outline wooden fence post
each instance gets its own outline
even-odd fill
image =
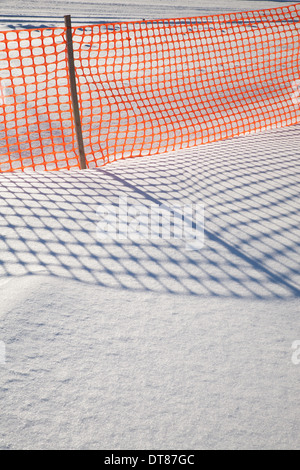
[[[71,16],[69,15],[64,16],[66,29],[67,49],[68,64],[69,74],[69,80],[71,95],[74,122],[78,146],[80,167],[82,169],[87,169],[86,160],[84,147],[83,140],[81,123],[77,91],[76,81],[74,60],[73,43],[72,37]]]

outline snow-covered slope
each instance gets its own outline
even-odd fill
[[[6,174],[1,176],[0,195],[0,339],[6,347],[5,363],[0,364],[0,448],[75,449],[236,449],[299,448],[299,365],[292,361],[292,343],[300,337],[299,318],[299,250],[300,140],[299,125],[163,155],[122,161],[97,170],[31,174]],[[183,240],[115,239],[100,240],[97,234],[98,208],[106,204],[117,204],[120,196],[127,196],[130,204],[205,204],[205,242],[202,250],[188,251]],[[93,17],[100,18],[104,9],[114,19],[136,18],[141,14],[140,2],[113,2],[116,7],[73,1],[66,12],[62,2],[19,2],[0,8],[2,27],[18,27],[14,16],[22,12],[32,18],[31,25],[57,23],[62,14],[71,13],[84,22]],[[201,14],[204,10],[216,12],[279,6],[285,2],[172,2],[158,0],[144,6],[148,17]],[[25,27],[27,23],[20,16],[19,23]]]

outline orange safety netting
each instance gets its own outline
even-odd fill
[[[73,28],[74,55],[85,152],[89,168],[127,157],[160,153],[258,131],[299,123],[299,87],[300,4],[275,9],[189,18],[103,24]],[[65,28],[7,32],[0,32],[0,171],[32,168],[54,169],[79,167],[68,80]]]
[[[75,133],[73,125],[66,55],[66,44],[64,28],[57,29],[27,30],[0,32],[0,171],[24,170],[28,168],[51,170],[79,166],[75,148]]]

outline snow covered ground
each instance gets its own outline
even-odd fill
[[[292,345],[300,336],[299,313],[300,279],[299,265],[300,127],[294,126],[162,155],[116,162],[103,168],[85,171],[2,175],[0,190],[0,340],[6,348],[0,357],[0,449],[156,449],[299,449],[300,398],[299,383],[300,365]],[[170,16],[185,16],[282,6],[294,2],[218,1],[155,1],[141,6],[142,1],[99,3],[72,1],[65,10],[66,1],[18,1],[11,4],[0,3],[0,20],[3,29],[62,24],[61,16],[71,13],[78,23]],[[120,196],[127,196],[131,204],[205,204],[205,245],[200,251],[187,251],[183,240],[115,239],[100,240],[97,234],[98,208],[106,204],[117,204]]]
[[[81,24],[97,24],[104,22],[181,17],[215,14],[227,12],[244,11],[266,8],[274,8],[299,2],[282,1],[276,0],[272,1],[240,0],[153,0],[149,2],[142,0],[93,0],[54,0],[50,2],[45,0],[16,0],[12,2],[2,0],[0,4],[0,19],[1,29],[15,29],[37,27],[51,27],[63,25],[63,16],[68,14],[72,15],[74,25]]]

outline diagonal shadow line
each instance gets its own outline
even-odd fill
[[[263,272],[274,282],[283,285],[289,289],[295,296],[300,296],[300,289],[292,283],[284,279],[279,275],[266,267],[263,264],[244,253],[240,250],[212,232],[206,229],[205,230],[205,235],[209,239],[220,244],[233,254],[245,261],[257,270]],[[121,183],[141,195],[146,199],[152,202],[161,206],[165,204],[161,202],[161,201],[154,197],[150,194],[140,189],[136,186],[108,171],[100,168],[96,168],[95,170],[99,171],[111,177],[115,180]],[[174,210],[174,214],[176,214],[176,210]],[[176,215],[181,217],[179,214]]]

